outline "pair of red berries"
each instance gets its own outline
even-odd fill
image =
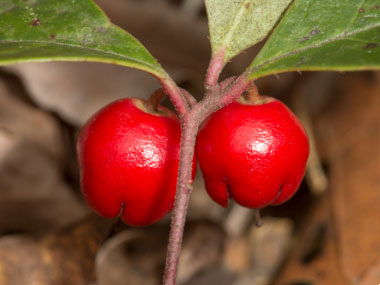
[[[78,142],[78,153],[81,172],[82,191],[89,205],[97,212],[105,217],[115,217],[120,214],[126,223],[137,226],[147,225],[156,222],[172,209],[175,197],[181,132],[179,120],[173,112],[161,106],[154,111],[146,109],[147,101],[141,99],[129,98],[112,103],[101,110],[90,119],[81,131]],[[243,96],[235,102],[221,109],[208,118],[201,127],[197,139],[196,152],[209,195],[219,204],[226,207],[230,197],[243,206],[256,209],[272,204],[279,204],[289,199],[296,191],[303,177],[309,150],[307,135],[298,120],[284,104],[272,98],[262,96],[254,102],[246,101]],[[194,178],[196,162],[194,158],[193,173]]]

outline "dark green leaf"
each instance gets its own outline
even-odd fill
[[[79,61],[93,61],[117,64],[137,68],[153,74],[158,77],[165,77],[165,72],[162,68],[146,49],[132,36],[120,28],[112,24],[100,9],[91,0],[1,0],[0,5],[0,65],[29,61],[49,61],[56,60]]]
[[[251,78],[256,78],[275,73],[299,70],[334,70],[338,71],[351,70],[380,69],[380,1],[376,0],[296,0],[294,2],[261,51],[250,66]]]

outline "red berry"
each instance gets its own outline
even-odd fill
[[[229,198],[233,199],[239,204],[246,207],[257,209],[271,204],[275,205],[286,201],[296,192],[303,177],[309,152],[309,145],[307,136],[301,124],[290,110],[280,101],[267,97],[260,97],[257,103],[247,102],[241,99],[221,109],[208,118],[202,126],[197,138],[197,155],[204,178],[207,190],[211,197],[222,206],[227,207]]]
[[[161,106],[153,113],[147,110],[145,100],[134,98],[129,98],[112,103],[101,110],[90,119],[83,128],[79,136],[77,145],[80,168],[82,192],[89,205],[102,216],[109,218],[118,216],[122,210],[122,218],[126,223],[136,226],[149,225],[160,219],[173,208],[178,171],[181,130],[179,120],[173,112]],[[195,175],[195,167],[193,167],[193,175]]]

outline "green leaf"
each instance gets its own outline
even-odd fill
[[[252,46],[266,37],[273,27],[285,9],[292,0],[206,0],[206,4],[208,16],[210,36],[213,55],[217,53],[221,50],[225,48],[225,62],[249,47]]]
[[[376,0],[295,0],[259,54],[248,68],[251,72],[250,78],[258,78],[269,74],[300,70],[331,70],[335,71],[376,69],[380,69],[380,2]]]
[[[59,60],[72,61],[92,61],[117,64],[140,69],[148,72],[160,78],[165,77],[166,73],[159,64],[145,48],[132,36],[120,28],[112,24],[100,9],[91,0],[2,0],[0,4],[0,65],[31,61],[55,61]]]

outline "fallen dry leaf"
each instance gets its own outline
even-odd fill
[[[66,226],[84,217],[88,212],[87,207],[78,198],[63,178],[61,166],[64,152],[63,138],[59,124],[52,116],[28,105],[18,98],[16,94],[12,94],[6,83],[0,78],[0,207],[0,232],[12,232],[27,231],[37,233],[46,232]]]
[[[278,284],[288,284],[297,280],[302,280],[307,284],[371,284],[379,282],[378,278],[380,270],[380,216],[377,208],[380,203],[380,150],[379,146],[380,136],[379,132],[380,124],[380,78],[379,73],[355,73],[342,76],[336,82],[334,96],[328,107],[318,119],[317,130],[317,139],[328,163],[330,184],[328,191],[317,204],[310,217],[306,220],[300,235],[295,249],[278,280]]]
[[[96,253],[101,244],[105,239],[109,229],[110,222],[94,216],[86,219],[77,224],[42,237],[38,238],[26,235],[13,235],[5,236],[0,238],[0,284],[15,285],[25,284],[36,285],[48,284],[53,285],[69,284],[84,285],[90,284],[95,281],[94,268],[94,262]]]

